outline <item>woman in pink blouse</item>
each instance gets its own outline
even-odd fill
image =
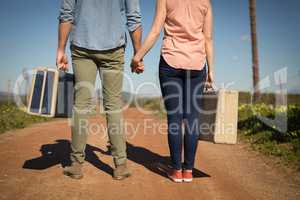
[[[195,157],[200,129],[201,119],[199,119],[200,114],[200,96],[202,95],[205,85],[211,87],[213,83],[213,42],[212,38],[213,32],[213,17],[211,4],[210,0],[157,0],[157,5],[155,18],[151,30],[143,44],[132,60],[132,68],[138,73],[143,71],[144,67],[141,61],[157,40],[163,27],[164,29],[164,34],[159,67],[159,76],[162,93],[167,112],[168,126],[168,140],[169,144],[172,168],[168,173],[168,177],[175,182],[191,182],[193,178],[192,171],[194,167]],[[182,151],[184,148],[184,160],[182,164]],[[184,124],[184,132],[181,126]]]

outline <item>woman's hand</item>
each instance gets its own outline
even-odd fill
[[[144,72],[144,64],[142,60],[137,59],[134,57],[131,62],[131,70],[134,74],[135,73],[139,74]]]
[[[210,89],[211,88],[215,87],[214,86],[214,79],[213,72],[208,72],[207,76],[206,81],[205,87]]]

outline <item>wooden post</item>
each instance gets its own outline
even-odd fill
[[[259,79],[260,79],[259,74],[259,59],[257,41],[256,13],[256,0],[249,0],[249,9],[250,17],[251,31],[252,51],[252,62],[253,80],[254,98],[254,102],[257,102],[260,97],[260,91],[258,87]]]

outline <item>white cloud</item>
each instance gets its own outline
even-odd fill
[[[232,60],[235,61],[239,61],[239,57],[235,55],[233,57],[232,55]]]
[[[243,34],[240,38],[241,41],[246,42],[250,42],[251,40],[250,35],[246,34],[244,36]]]

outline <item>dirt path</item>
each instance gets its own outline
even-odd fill
[[[69,148],[70,131],[67,120],[54,121],[47,123],[35,125],[25,129],[9,132],[0,136],[0,199],[25,199],[29,200],[68,199],[116,199],[135,199],[139,200],[156,199],[162,200],[167,199],[202,199],[206,200],[215,199],[300,199],[300,184],[291,179],[292,174],[285,173],[265,163],[261,157],[254,153],[247,151],[243,145],[217,145],[205,142],[200,142],[197,155],[195,178],[194,182],[190,184],[174,184],[166,178],[164,172],[165,164],[168,159],[167,139],[165,134],[164,125],[165,121],[141,113],[134,109],[129,109],[124,113],[128,124],[128,149],[129,165],[135,174],[130,179],[123,181],[115,181],[111,179],[112,167],[112,159],[106,152],[106,139],[101,135],[92,134],[89,138],[89,144],[86,149],[87,159],[84,169],[85,177],[81,181],[72,180],[62,175],[62,168],[66,163]],[[104,118],[99,118],[92,121],[104,125]],[[90,129],[94,132],[97,128],[96,125]]]

